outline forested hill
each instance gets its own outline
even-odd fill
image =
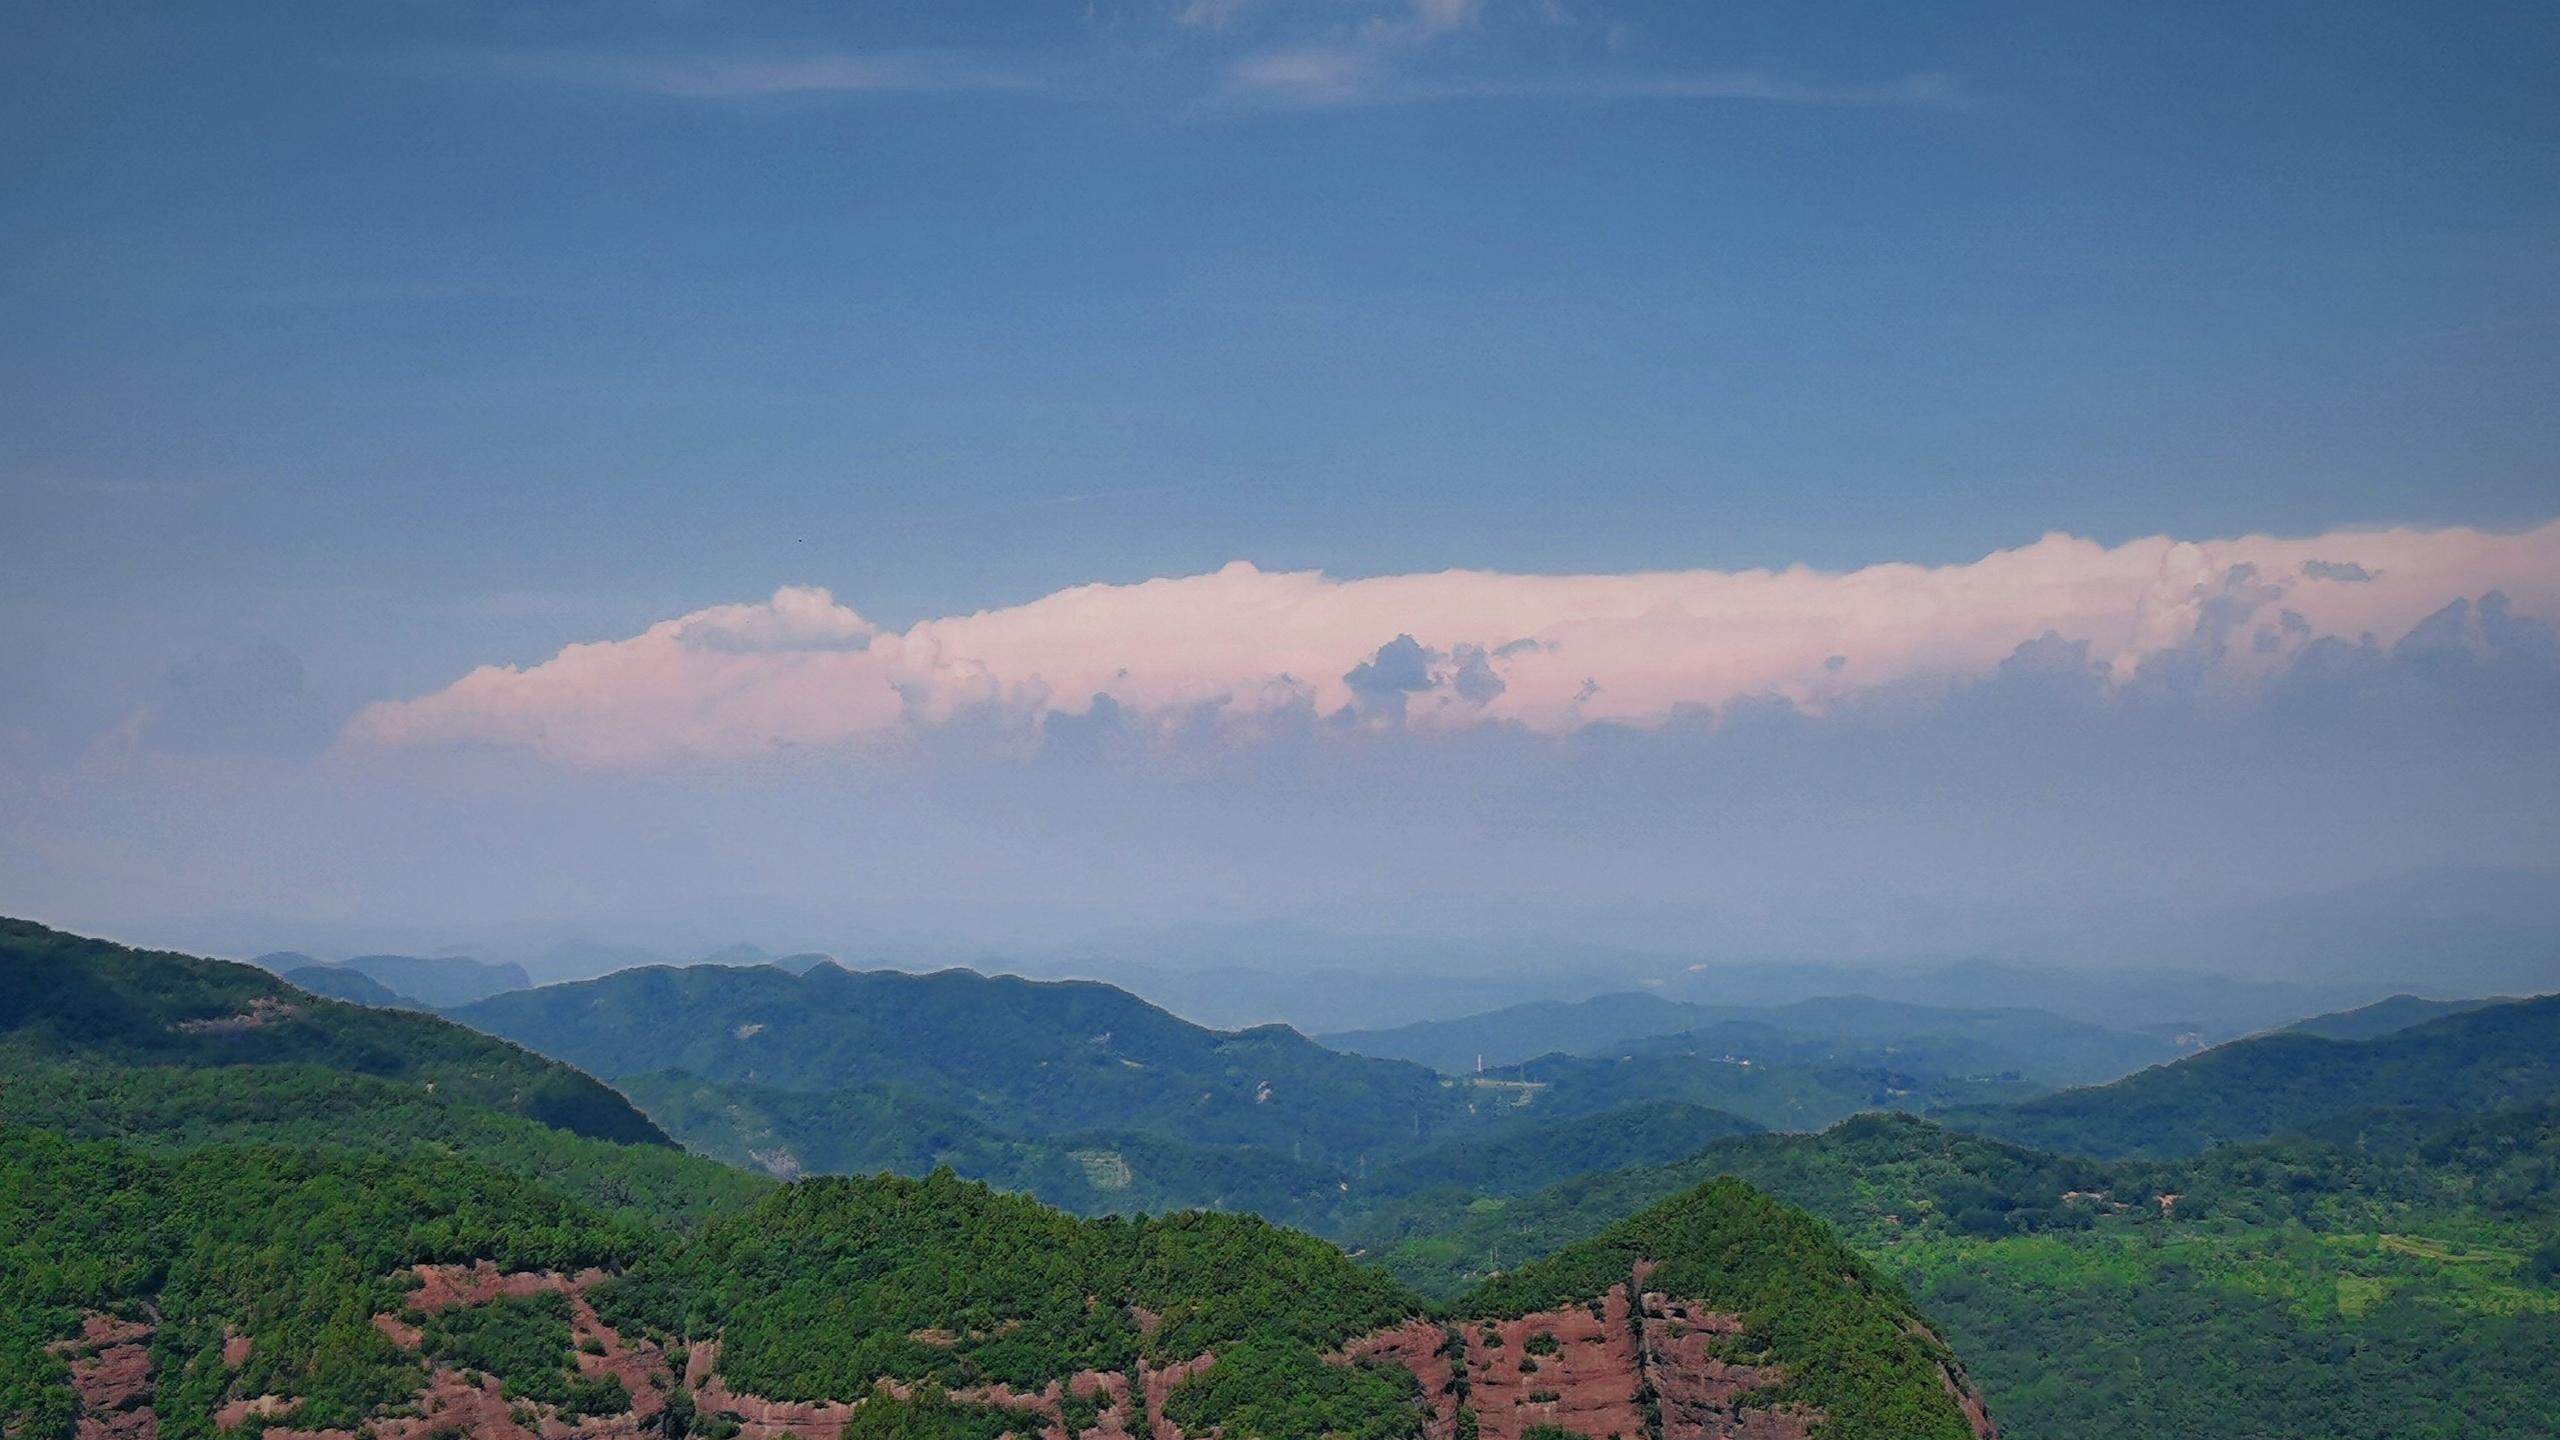
[[[2238,1041],[2098,1087],[2065,1092],[2009,1105],[1956,1107],[1935,1116],[1955,1128],[2057,1151],[2103,1157],[2192,1155],[2220,1142],[2265,1138],[2364,1110],[2391,1108],[2470,1113],[2535,1103],[2560,1095],[2560,995],[2483,1006],[2357,1042],[2283,1032]]]
[[[1418,1065],[1338,1054],[1278,1025],[1225,1033],[1191,1024],[1114,987],[1090,982],[1042,982],[956,970],[922,975],[821,965],[800,976],[774,968],[654,967],[500,996],[448,1012],[455,1018],[611,1079],[677,1069],[704,1080],[814,1091],[889,1084],[1015,1132],[1048,1134],[1102,1129],[1161,1134],[1196,1143],[1258,1145],[1301,1160],[1349,1163],[1369,1152],[1411,1148],[1469,1120],[1468,1096]]]
[[[1413,1295],[1320,1242],[1249,1217],[1188,1212],[1147,1220],[1083,1220],[949,1176],[828,1178],[786,1187],[687,1236],[606,1214],[455,1158],[216,1146],[174,1156],[0,1128],[0,1434],[153,1434],[183,1440],[275,1425],[378,1437],[739,1436],[907,1440],[1222,1435],[1231,1440],[1522,1440],[1561,1433],[1848,1440],[1973,1440],[1960,1371],[1899,1298],[1817,1224],[1731,1182],[1693,1192],[1432,1319]]]
[[[237,1068],[309,1067],[374,1080],[428,1086],[444,1097],[594,1139],[666,1145],[666,1136],[619,1095],[588,1075],[447,1020],[406,1011],[369,1008],[312,995],[255,966],[127,947],[58,932],[31,922],[0,918],[0,1074],[27,1075],[33,1068],[112,1067],[123,1072],[204,1071],[220,1086],[229,1086]]]
[[[1527,1197],[1420,1204],[1372,1219],[1357,1250],[1430,1295],[1455,1296],[1486,1273],[1557,1252],[1640,1208],[1727,1175],[1831,1222],[1867,1258],[1898,1278],[1966,1361],[2008,1434],[2055,1440],[2543,1440],[2560,1432],[2560,1201],[2560,1102],[2451,1121],[2410,1112],[2359,1112],[2318,1134],[2231,1145],[2185,1159],[2102,1162],[2056,1156],[1889,1115],[1859,1117],[1824,1133],[1733,1137],[1675,1164],[1581,1176]]]
[[[1470,1073],[1479,1063],[1495,1070],[1552,1053],[1613,1057],[1661,1045],[1644,1043],[1686,1035],[1694,1048],[1730,1050],[1760,1060],[1824,1063],[1860,1049],[1892,1058],[1906,1069],[1933,1068],[1951,1073],[2014,1072],[2051,1085],[2094,1084],[2182,1054],[2172,1042],[2158,1035],[2128,1033],[2030,1008],[1952,1008],[1844,994],[1771,1005],[1704,1004],[1639,992],[1598,996],[1584,1001],[1534,1001],[1460,1019],[1419,1022],[1394,1028],[1319,1035],[1320,1043],[1353,1053],[1416,1061],[1447,1073]]]
[[[1453,1306],[1458,1315],[1530,1322],[1516,1370],[1507,1352],[1470,1378],[1508,1382],[1504,1389],[1536,1387],[1540,1353],[1557,1358],[1568,1372],[1591,1359],[1579,1345],[1540,1347],[1536,1327],[1584,1308],[1613,1323],[1624,1314],[1634,1327],[1642,1384],[1642,1430],[1611,1415],[1575,1415],[1564,1422],[1569,1434],[1818,1435],[1826,1440],[1989,1440],[1991,1430],[1950,1350],[1918,1319],[1901,1287],[1851,1251],[1827,1225],[1732,1178],[1721,1178],[1674,1196],[1527,1265],[1489,1280]],[[1514,1338],[1479,1320],[1461,1325],[1471,1343]],[[1714,1414],[1719,1403],[1759,1412],[1749,1418]],[[1607,1327],[1591,1343],[1610,1343]]]
[[[2289,1033],[2313,1035],[2336,1040],[2370,1040],[2450,1015],[2465,1013],[2496,1004],[2511,1003],[2512,997],[2447,1000],[2434,1000],[2403,994],[2354,1009],[2312,1017],[2283,1028]]]

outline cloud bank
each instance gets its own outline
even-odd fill
[[[718,606],[663,621],[632,637],[571,646],[530,668],[486,666],[427,696],[367,706],[343,737],[349,748],[496,746],[582,768],[738,763],[790,752],[887,750],[947,730],[1033,751],[1063,722],[1245,747],[1278,735],[1395,729],[1430,736],[1496,727],[1535,737],[1565,737],[1595,726],[1654,729],[1782,708],[1805,717],[1946,695],[1976,683],[2060,676],[2093,704],[2162,696],[2251,707],[2376,656],[2536,654],[2548,649],[2560,604],[2560,521],[2522,533],[2402,529],[2190,542],[2159,536],[2113,546],[2057,534],[1962,565],[1549,576],[1463,571],[1346,580],[1235,563],[1209,574],[1065,589],[1026,604],[884,630],[821,588],[785,587],[763,602]]]

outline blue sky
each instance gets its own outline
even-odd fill
[[[791,585],[816,585],[887,631],[1087,584],[1209,573],[1230,562],[1356,578],[1465,568],[1543,573],[1965,562],[2060,531],[2101,543],[2443,525],[2514,531],[2560,514],[2560,108],[2549,83],[2560,23],[2550,6],[1674,4],[1555,0],[1101,0],[1093,4],[16,6],[0,24],[0,606],[0,723],[14,767],[60,778],[146,709],[244,710],[197,726],[195,749],[314,753],[360,708]],[[85,863],[73,854],[20,885],[38,897]],[[2533,830],[2493,845],[2497,859],[2540,858]]]

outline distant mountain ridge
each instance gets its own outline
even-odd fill
[[[351,971],[371,979],[389,991],[436,1009],[464,1004],[506,991],[531,987],[532,981],[523,966],[512,962],[491,963],[465,957],[362,954],[334,964],[292,950],[259,955],[252,963],[279,974],[311,969]]]
[[[2243,1039],[2103,1086],[2068,1091],[2011,1105],[1950,1107],[1935,1116],[1948,1126],[2061,1152],[2104,1157],[2189,1155],[2221,1142],[2261,1139],[2364,1110],[2396,1108],[2477,1113],[2560,1097],[2560,994],[2466,1008],[2365,1040],[2339,1040],[2289,1030]]]
[[[433,1009],[421,1001],[399,994],[363,972],[345,966],[313,964],[282,971],[282,979],[314,994],[376,1008]]]
[[[1448,1073],[1465,1073],[1478,1063],[1497,1068],[1553,1052],[1599,1057],[1644,1049],[1646,1041],[1691,1034],[1695,1048],[1736,1049],[1748,1056],[1754,1039],[1782,1036],[1831,1042],[1870,1040],[1913,1051],[1935,1050],[1940,1067],[1985,1072],[2012,1070],[2052,1084],[2094,1083],[2176,1057],[2185,1051],[2159,1036],[2131,1034],[2031,1009],[1956,1009],[1855,995],[1825,996],[1774,1005],[1708,1004],[1631,991],[1571,1003],[1533,1002],[1454,1021],[1424,1022],[1381,1031],[1349,1031],[1318,1036],[1320,1043],[1362,1054],[1413,1060]],[[1801,1054],[1772,1054],[1764,1058],[1820,1063]]]
[[[1208,1144],[1256,1144],[1301,1159],[1350,1163],[1365,1153],[1407,1149],[1450,1129],[1479,1125],[1469,1094],[1416,1065],[1337,1054],[1282,1026],[1222,1033],[1193,1025],[1113,987],[1091,982],[1048,982],[951,970],[922,975],[818,965],[800,976],[770,967],[655,967],[504,995],[448,1012],[456,1019],[613,1079],[678,1069],[708,1081],[811,1091],[884,1084],[945,1103],[1016,1134],[1135,1129]]]
[[[1614,1061],[1553,1056],[1497,1077],[1446,1077],[1409,1062],[1338,1053],[1281,1026],[1219,1032],[1190,1023],[1113,986],[947,970],[923,975],[822,965],[796,976],[772,967],[655,967],[504,995],[447,1013],[616,1081],[690,1145],[779,1175],[952,1164],[967,1175],[1022,1187],[1078,1210],[1140,1208],[1149,1200],[1248,1205],[1313,1226],[1381,1194],[1386,1178],[1430,1146],[1488,1143],[1524,1128],[1579,1120],[1605,1141],[1595,1150],[1562,1135],[1547,1149],[1600,1165],[1635,1163],[1664,1137],[1640,1117],[1680,1116],[1699,1141],[1738,1125],[1817,1127],[1858,1111],[2021,1097],[2042,1087],[2004,1078],[1959,1081],[1903,1071],[1870,1053],[1814,1066],[1726,1063],[1716,1055],[1670,1050]]]
[[[2495,997],[2443,1000],[2400,994],[2351,1010],[2312,1017],[2284,1027],[2285,1032],[2341,1040],[2373,1039],[2450,1015],[2466,1013],[2496,1004],[2509,1003],[2516,997]]]

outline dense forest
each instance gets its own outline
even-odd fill
[[[1319,1042],[1351,1053],[1411,1060],[1451,1074],[1471,1073],[1480,1065],[1498,1070],[1553,1053],[1608,1058],[1643,1050],[1677,1049],[1740,1054],[1810,1066],[1860,1065],[1952,1074],[2017,1074],[2048,1085],[2096,1084],[2181,1055],[2169,1038],[2113,1029],[2035,1009],[1946,1007],[1841,995],[1766,1005],[1697,1003],[1641,992],[1598,996],[1582,1001],[1537,1001],[1459,1019],[1418,1022],[1390,1029],[1323,1034]]]
[[[623,1139],[592,1134],[629,1108],[524,1104],[546,1086],[574,1095],[585,1077],[423,1014],[337,1005],[240,966],[125,950],[22,927],[8,956],[31,986],[12,988],[0,1089],[0,1434],[50,1438],[139,1413],[169,1437],[359,1426],[472,1396],[482,1375],[516,1426],[642,1415],[667,1436],[735,1434],[737,1405],[837,1406],[847,1435],[972,1440],[1026,1433],[1026,1403],[1084,1432],[1114,1405],[1121,1433],[1145,1434],[1155,1405],[1165,1423],[1242,1440],[1400,1440],[1448,1396],[1445,1362],[1327,1359],[1348,1343],[1426,1321],[1427,1301],[1329,1243],[1252,1215],[1198,1211],[1082,1218],[953,1175],[829,1177],[782,1185],[672,1149],[646,1124]],[[1735,1345],[1784,1368],[1788,1396],[1821,1406],[1839,1436],[1874,1435],[1939,1352],[1916,1342],[1907,1304],[1817,1224],[1736,1184],[1673,1198],[1607,1244],[1637,1243],[1669,1282],[1752,1318]],[[1380,1181],[1398,1194],[1425,1194],[1425,1176],[1523,1184],[1609,1155],[1661,1155],[1750,1128],[1729,1116],[1667,1105],[1617,1114],[1593,1131],[1446,1142],[1420,1173]],[[1534,1285],[1546,1299],[1580,1306],[1628,1275],[1559,1265]],[[1448,1324],[1506,1312],[1528,1292],[1514,1288],[1451,1301]],[[1962,1433],[1957,1400],[1938,1389],[1930,1432]],[[492,1291],[418,1269],[484,1263]]]
[[[611,1079],[688,1147],[781,1177],[880,1170],[919,1175],[940,1165],[1089,1214],[1185,1206],[1244,1209],[1324,1230],[1423,1187],[1491,1184],[1510,1194],[1580,1171],[1660,1162],[1741,1127],[1816,1127],[1871,1108],[1917,1109],[2041,1093],[2017,1077],[1955,1073],[1930,1054],[1864,1041],[1833,1051],[1772,1031],[1757,1058],[1675,1043],[1609,1059],[1551,1056],[1492,1076],[1442,1076],[1410,1063],[1336,1053],[1277,1025],[1227,1033],[1193,1025],[1112,986],[945,973],[850,972],[829,963],[796,975],[773,967],[655,967],[497,996],[450,1013]]]
[[[439,1093],[588,1137],[612,1141],[666,1144],[667,1138],[618,1094],[584,1073],[447,1020],[315,997],[256,967],[125,947],[73,936],[24,921],[0,918],[0,1064],[78,1055],[123,1065],[185,1067],[304,1064],[382,1079],[433,1085]]]
[[[1485,1282],[1457,1307],[1468,1314],[1512,1315],[1574,1303],[1626,1279],[1642,1261],[1656,1262],[1644,1285],[1740,1317],[1739,1332],[1722,1340],[1723,1360],[1780,1367],[1787,1376],[1765,1398],[1772,1406],[1808,1405],[1828,1418],[1819,1433],[1827,1440],[1971,1440],[1972,1431],[1942,1385],[1939,1367],[1953,1364],[1952,1352],[1912,1320],[1910,1303],[1898,1285],[1862,1260],[1826,1225],[1729,1177],[1709,1182],[1608,1226],[1599,1234]]]
[[[2266,1138],[2365,1110],[2390,1107],[2471,1113],[2533,1103],[2560,1093],[2560,995],[2470,1008],[2364,1040],[2338,1040],[2305,1031],[2283,1032],[2237,1041],[2105,1086],[2070,1091],[2007,1105],[1950,1107],[1941,1114],[1948,1125],[2057,1151],[2106,1157],[2192,1155],[2220,1143]]]
[[[396,1270],[420,1263],[489,1260],[512,1270],[627,1265],[666,1241],[641,1222],[620,1219],[464,1159],[223,1145],[164,1155],[11,1127],[0,1129],[0,1428],[30,1437],[69,1435],[76,1410],[66,1363],[49,1347],[78,1332],[84,1312],[155,1320],[150,1342],[160,1434],[178,1439],[214,1434],[216,1412],[227,1399],[273,1393],[301,1397],[296,1423],[315,1428],[347,1425],[407,1399],[420,1383],[420,1366],[373,1325],[372,1316],[404,1308]],[[225,1342],[245,1337],[246,1360],[226,1364]]]
[[[2272,1034],[2065,1098],[2062,1115],[2202,1127],[2307,1115],[2282,1135],[2179,1152],[2076,1158],[1889,1112],[1791,1134],[1670,1096],[1575,1114],[1568,1084],[1431,1137],[1347,1166],[1144,1130],[1010,1131],[975,1105],[882,1082],[818,1091],[655,1073],[629,1082],[651,1111],[766,1170],[884,1167],[911,1173],[790,1184],[673,1148],[619,1096],[570,1069],[424,1014],[336,1005],[243,966],[135,951],[13,925],[0,957],[24,983],[0,994],[0,1118],[11,1245],[5,1403],[40,1435],[69,1413],[62,1342],[89,1316],[148,1317],[169,1434],[201,1434],[254,1383],[300,1399],[297,1420],[370,1413],[439,1365],[501,1374],[507,1402],[562,1417],[664,1401],[667,1426],[722,1428],[683,1385],[641,1396],[577,1357],[559,1298],[516,1294],[470,1315],[404,1311],[402,1267],[451,1260],[614,1272],[585,1293],[598,1315],[672,1358],[717,1337],[723,1382],[781,1404],[860,1398],[882,1376],[918,1388],[864,1411],[849,1432],[992,1440],[1020,1420],[986,1394],[1218,1353],[1221,1365],[1175,1387],[1167,1420],[1249,1434],[1404,1435],[1443,1391],[1405,1367],[1325,1364],[1327,1349],[1433,1309],[1464,1357],[1474,1334],[1455,1321],[1591,1300],[1645,1258],[1663,1283],[1745,1317],[1716,1352],[1735,1365],[1773,1364],[1833,1437],[1918,1402],[1917,1366],[1954,1344],[2011,1436],[2545,1436],[2559,1426],[2560,1101],[2447,1113],[2541,1085],[2548,1002],[2341,1018],[2364,1042]],[[2455,1045],[2480,1063],[2410,1089],[2420,1106],[2355,1107]],[[269,1364],[213,1366],[206,1347],[243,1338]],[[343,1265],[321,1258],[333,1225],[368,1237]],[[2035,1101],[1948,1116],[2047,1117],[2058,1109]],[[838,1137],[774,1164],[783,1134]],[[1137,1003],[1104,987],[1065,987],[1079,1003]],[[2332,1091],[2318,1094],[2283,1063],[2297,1055]],[[371,1323],[388,1314],[416,1330],[406,1345]],[[1767,1067],[1779,1095],[1814,1073]],[[1229,1213],[1165,1213],[1204,1196]]]
[[[1899,1116],[1864,1116],[1823,1133],[1730,1138],[1676,1164],[1581,1176],[1531,1196],[1389,1210],[1372,1217],[1349,1242],[1427,1294],[1459,1294],[1489,1272],[1550,1254],[1655,1199],[1730,1175],[1823,1219],[1904,1285],[1966,1361],[2011,1437],[2533,1437],[2560,1430],[2560,1244],[2560,1102],[2458,1119],[2400,1109],[2341,1117],[2318,1133],[2219,1148],[2188,1160],[2108,1162],[2057,1156]]]

